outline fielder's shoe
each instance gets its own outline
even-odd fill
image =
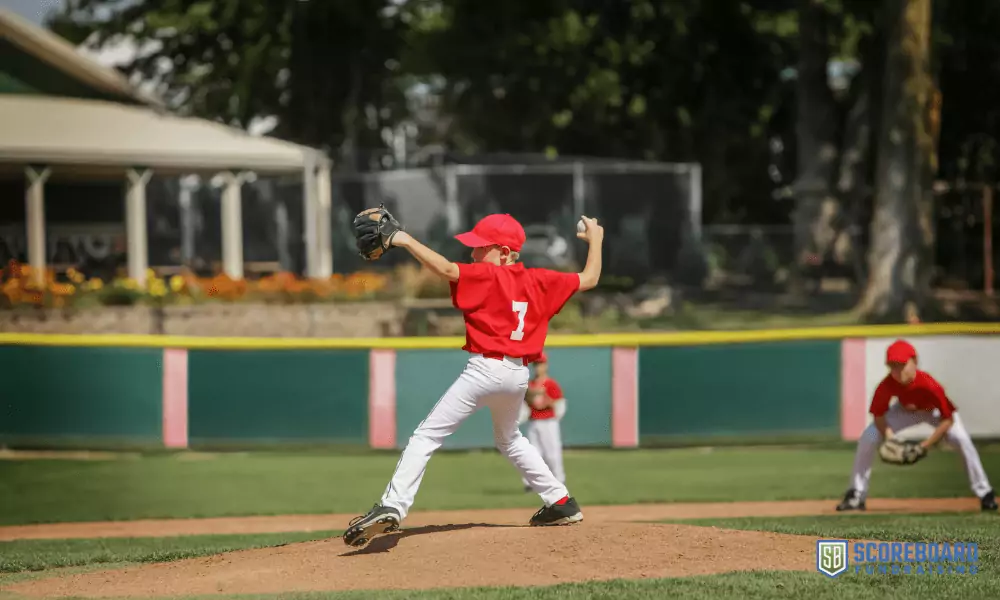
[[[993,490],[991,490],[980,498],[982,511],[995,511],[998,509],[998,505],[996,501],[995,494]]]
[[[363,546],[380,534],[390,533],[399,529],[400,519],[398,511],[394,508],[381,506],[377,504],[366,515],[360,516],[351,521],[343,536],[344,541],[346,545],[356,547]]]
[[[857,510],[862,511],[866,510],[865,500],[860,493],[853,489],[849,489],[841,503],[837,505],[836,510],[839,511],[844,511]]]
[[[532,526],[545,526],[566,525],[582,521],[583,517],[582,512],[576,501],[572,497],[567,497],[550,506],[543,507],[533,515],[529,523]]]

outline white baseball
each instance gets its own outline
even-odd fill
[[[576,226],[578,233],[584,233],[586,230],[586,226],[585,222],[581,219],[582,220],[579,220]]]

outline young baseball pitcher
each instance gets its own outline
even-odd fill
[[[528,269],[516,260],[526,236],[522,227],[510,214],[492,214],[479,221],[471,231],[455,237],[472,250],[472,264],[453,263],[407,234],[383,206],[360,213],[354,223],[360,253],[371,260],[394,247],[403,248],[428,269],[450,283],[452,304],[464,314],[466,333],[465,351],[470,354],[466,367],[412,434],[378,505],[351,522],[342,539],[348,546],[363,546],[375,536],[397,530],[411,508],[431,456],[467,418],[482,407],[491,409],[495,445],[543,500],[543,506],[529,520],[531,526],[563,525],[582,521],[582,509],[548,467],[537,450],[518,430],[518,413],[528,387],[529,364],[541,355],[549,323],[574,293],[595,288],[600,275],[603,228],[593,219],[582,217],[577,236],[590,244],[586,264],[581,273],[564,273],[543,269]]]
[[[563,466],[560,421],[565,413],[566,403],[563,392],[557,381],[549,376],[549,363],[544,351],[534,365],[536,375],[529,383],[525,401],[528,408],[527,424],[527,437],[530,443],[537,448],[555,477],[565,485],[565,474]],[[522,479],[526,491],[532,489],[527,480]]]
[[[918,369],[916,349],[909,343],[899,339],[887,348],[886,361],[889,373],[876,389],[869,410],[875,421],[865,429],[859,440],[848,491],[843,500],[837,507],[837,511],[864,510],[873,458],[883,440],[892,440],[896,432],[923,423],[929,424],[935,428],[930,437],[920,442],[912,462],[920,459],[942,438],[961,452],[972,491],[980,500],[982,511],[997,511],[995,495],[982,466],[978,453],[953,404],[942,386],[928,372]],[[892,397],[898,398],[898,402],[890,406]]]

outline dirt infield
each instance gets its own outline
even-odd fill
[[[79,596],[124,597],[268,593],[373,589],[419,589],[442,587],[545,585],[577,581],[693,575],[744,569],[806,570],[813,566],[815,538],[687,526],[583,523],[571,527],[551,528],[474,524],[410,528],[399,534],[376,539],[363,552],[350,552],[339,539],[249,551],[29,582],[11,586],[8,591],[35,597]]]
[[[525,586],[626,578],[674,577],[748,570],[814,570],[815,537],[690,526],[647,523],[663,519],[757,516],[821,515],[835,512],[831,501],[680,504],[585,508],[585,522],[570,527],[532,528],[523,525],[531,510],[415,512],[399,533],[377,539],[361,552],[346,548],[339,538],[279,547],[232,552],[221,555],[25,581],[6,586],[2,590],[30,597],[134,597],[426,588],[513,585]],[[48,525],[0,528],[1,539],[174,535],[342,529],[352,515],[296,516]],[[869,500],[869,512],[905,513],[979,510],[975,499],[901,500]]]

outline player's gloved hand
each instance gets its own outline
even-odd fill
[[[377,260],[392,247],[393,236],[404,229],[400,224],[382,204],[378,207],[365,210],[358,214],[353,221],[353,227],[357,246],[360,256],[369,261]]]
[[[918,442],[914,441],[906,441],[895,439],[888,439],[879,446],[879,454],[882,461],[888,464],[901,465],[913,465],[927,456],[927,449]]]

